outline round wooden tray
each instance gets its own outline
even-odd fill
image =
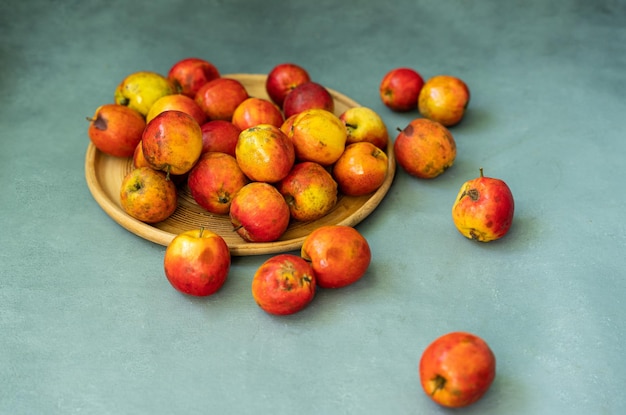
[[[336,206],[323,218],[310,222],[292,222],[287,230],[278,241],[265,243],[252,243],[244,241],[234,230],[228,216],[211,214],[196,204],[185,184],[181,186],[178,199],[178,207],[172,216],[162,222],[154,224],[147,224],[137,220],[125,213],[120,204],[120,186],[125,175],[133,169],[132,158],[118,158],[102,153],[90,142],[86,153],[85,168],[86,182],[93,197],[103,210],[116,222],[129,231],[147,240],[166,246],[178,234],[185,231],[204,227],[222,236],[230,248],[231,254],[237,256],[258,255],[285,252],[299,249],[306,237],[315,229],[323,225],[332,225],[336,224],[354,226],[363,220],[379,205],[391,186],[396,170],[396,164],[390,139],[387,151],[389,165],[388,174],[382,186],[374,194],[357,197],[349,197],[340,194]],[[266,75],[256,74],[232,74],[223,76],[239,80],[246,88],[250,96],[268,98],[265,88]],[[355,101],[336,91],[328,89],[335,101],[335,112],[338,116],[348,108],[359,106]]]

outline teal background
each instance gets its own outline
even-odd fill
[[[382,2],[368,1],[26,1],[6,0],[0,6],[0,414],[447,414],[420,390],[417,368],[421,352],[434,338],[453,330],[471,331],[487,340],[497,357],[497,379],[484,399],[460,412],[471,414],[624,414],[626,277],[624,207],[626,83],[626,2],[616,0],[440,1],[407,0]],[[128,74],[142,69],[165,73],[178,60],[191,55],[212,61],[222,73],[267,73],[276,64],[292,60],[308,69],[314,80],[345,94],[382,115],[392,136],[419,113],[395,114],[382,106],[377,89],[384,74],[396,66],[411,66],[426,78],[444,73],[464,78],[473,95],[463,123],[451,128],[459,148],[456,164],[432,182],[412,178],[399,169],[385,201],[357,228],[370,242],[374,259],[364,279],[342,290],[320,290],[313,303],[299,314],[280,318],[265,314],[254,302],[249,291],[253,272],[268,256],[234,258],[229,279],[218,294],[201,300],[176,293],[165,279],[162,264],[164,247],[145,241],[114,223],[91,197],[83,175],[88,142],[86,117],[112,99],[115,86]],[[450,210],[461,183],[478,175],[478,168],[509,183],[517,204],[511,233],[498,242],[478,244],[461,237],[451,221]]]

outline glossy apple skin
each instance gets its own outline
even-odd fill
[[[231,203],[230,212],[230,219],[236,232],[247,242],[272,242],[278,240],[286,231],[290,221],[290,213],[288,205],[283,197],[274,186],[263,182],[250,182],[238,191]]]
[[[223,286],[227,279],[231,263],[229,248],[222,237],[206,229],[185,231],[176,236],[167,246],[164,257],[164,268],[166,277],[172,286],[180,292],[194,296],[209,296],[215,293]]]
[[[219,71],[215,65],[203,59],[193,57],[189,57],[176,62],[170,69],[168,73],[168,78],[177,88],[181,93],[191,98],[194,98],[198,90],[205,84],[220,77]]]
[[[239,190],[249,182],[247,178],[241,170],[234,157],[225,153],[215,152],[211,152],[203,154],[188,175],[188,187],[193,198],[197,204],[211,213],[220,215],[224,215],[229,213],[231,203],[234,196]]]
[[[424,84],[424,81],[421,75],[413,69],[404,67],[402,68],[396,68],[388,72],[382,79],[379,89],[380,97],[384,105],[396,112],[405,112],[417,109],[419,95]]]
[[[338,196],[337,193],[338,188],[337,183],[326,169],[317,163],[311,162],[302,162],[294,165],[288,175],[279,182],[276,186],[279,191],[284,197],[289,207],[292,219],[303,222],[313,221],[322,217],[331,211],[336,204]]]
[[[203,142],[202,153],[213,152],[220,152],[228,154],[235,157],[235,149],[241,130],[229,121],[219,120],[212,120],[201,125],[202,137]]]
[[[120,187],[120,202],[122,207],[125,212],[136,219],[146,223],[155,223],[163,221],[173,214],[177,206],[177,192],[175,184],[169,180],[164,172],[155,170],[149,167],[142,167],[131,170],[124,178]]]
[[[289,315],[298,312],[307,306],[314,299],[316,288],[316,283],[314,274],[310,264],[298,256],[291,254],[278,254],[265,261],[257,270],[253,278],[251,290],[254,300],[265,312],[275,315]]]
[[[93,118],[86,118],[89,122],[88,135],[92,143],[102,152],[117,157],[131,157],[142,136],[146,123],[142,115],[137,111],[129,107],[117,104],[106,104],[97,108]]]
[[[320,84],[312,81],[309,81],[298,86],[288,93],[283,102],[283,111],[285,118],[289,118],[290,116],[306,110],[315,108],[322,109],[334,113],[334,101],[332,96],[328,90]]]
[[[200,106],[191,98],[182,94],[172,94],[159,98],[150,108],[146,116],[146,122],[150,122],[155,117],[162,112],[169,110],[176,110],[184,112],[192,116],[198,124],[202,125],[206,120],[206,115]]]
[[[467,406],[477,401],[487,392],[495,378],[496,370],[496,362],[494,354],[485,341],[479,337],[470,333],[462,332],[452,332],[438,338],[425,349],[421,357],[419,365],[419,374],[422,387],[425,393],[434,401],[442,406],[454,408]]]
[[[470,92],[468,87],[464,81],[456,77],[447,75],[438,75],[427,80],[420,92],[418,103],[418,107],[420,114],[426,118],[439,122],[445,126],[449,127],[457,124],[463,119],[470,100]]]
[[[386,178],[388,170],[388,158],[385,152],[370,142],[357,142],[347,146],[344,152],[333,166],[332,170],[332,174],[338,184],[340,191],[344,194],[350,196],[360,196],[372,193],[382,186]]]
[[[242,130],[262,124],[269,124],[274,126],[280,128],[284,121],[283,115],[279,108],[275,104],[268,100],[255,97],[250,97],[242,102],[235,110],[232,117],[232,122],[238,129]]]
[[[324,166],[329,166],[336,162],[344,151],[347,138],[347,134],[345,126],[338,116],[326,110],[322,109],[312,108],[304,111],[298,114],[293,121],[289,137],[293,143],[297,160],[302,161],[311,161],[316,162]]]
[[[310,76],[304,68],[294,63],[283,63],[275,66],[268,74],[266,80],[266,91],[271,100],[281,109],[286,95],[298,86],[311,80]]]
[[[386,150],[389,140],[389,135],[385,124],[381,117],[372,109],[365,107],[351,107],[342,113],[339,117],[346,127],[347,135],[347,139],[346,144],[350,144],[358,142],[370,142],[382,150]]]
[[[261,124],[241,131],[235,150],[236,159],[241,169],[251,181],[275,183],[281,180],[289,173],[295,162],[295,152],[293,143],[279,128],[268,124]]]
[[[461,187],[453,205],[452,212],[453,222],[461,234],[470,239],[482,242],[488,242],[499,239],[508,233],[513,221],[514,213],[514,198],[508,185],[502,179],[484,177],[482,168],[479,177],[465,182]]]
[[[235,109],[245,100],[250,97],[242,83],[237,80],[228,78],[217,78],[203,85],[198,91],[194,99],[200,106],[206,114],[209,120],[222,120],[231,121]]]
[[[370,247],[366,239],[354,228],[341,225],[325,225],[316,229],[305,239],[301,248],[301,257],[311,262],[318,286],[325,288],[340,288],[354,283],[362,278],[368,269],[372,256]]]

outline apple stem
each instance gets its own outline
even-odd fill
[[[438,391],[444,388],[446,381],[446,379],[442,376],[438,374],[432,380],[434,388],[433,389],[431,395],[433,395]]]
[[[170,165],[166,165],[165,171],[166,173],[166,180],[170,180]]]
[[[201,239],[205,228],[202,226],[201,225],[199,232],[199,236]]]
[[[480,177],[482,178],[484,177],[483,172],[483,167],[480,167],[479,169],[480,173]]]

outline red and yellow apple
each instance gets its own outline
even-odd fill
[[[389,140],[389,135],[385,124],[379,114],[367,107],[350,107],[339,116],[340,120],[346,125],[347,135],[346,145],[358,142],[370,142],[382,150],[386,150]]]
[[[218,78],[204,84],[197,92],[194,99],[206,114],[209,120],[222,120],[231,121],[235,109],[245,100],[249,97],[244,85],[238,80],[229,78]]]
[[[396,68],[388,72],[383,78],[379,87],[379,91],[380,97],[385,106],[394,111],[401,112],[405,112],[417,109],[419,95],[424,84],[424,80],[418,72],[411,68],[402,67]]]
[[[238,128],[242,130],[262,124],[269,124],[280,128],[284,121],[283,115],[280,109],[272,102],[266,99],[254,97],[250,97],[242,102],[234,111],[231,122]]]
[[[270,99],[277,105],[282,108],[286,95],[298,86],[311,80],[307,71],[302,67],[293,63],[282,63],[277,65],[268,73],[265,84],[267,93]]]
[[[155,116],[167,110],[176,110],[184,112],[190,115],[195,119],[197,123],[201,125],[205,123],[207,116],[197,103],[191,98],[182,94],[172,94],[159,98],[150,108],[146,116],[146,122],[150,122]]]
[[[189,57],[176,62],[170,69],[168,73],[168,79],[175,85],[179,92],[191,98],[194,98],[198,90],[205,84],[220,77],[220,73],[214,64],[203,59],[193,57]]]
[[[295,149],[296,159],[300,161],[312,161],[320,164],[323,166],[329,166],[338,160],[342,153],[344,152],[347,139],[347,131],[342,121],[333,113],[323,109],[309,109],[299,113],[293,121],[291,128],[290,138],[293,143]]]
[[[437,75],[427,80],[420,92],[418,103],[418,108],[423,117],[439,122],[445,126],[452,126],[457,124],[463,119],[470,100],[470,92],[465,82],[459,78],[447,75]]]
[[[293,143],[278,127],[267,124],[261,124],[244,130],[240,134],[235,151],[236,159],[241,169],[250,180],[271,183],[276,183],[285,177],[294,165],[295,159],[295,153]]]
[[[146,123],[142,115],[137,111],[129,107],[117,104],[106,104],[97,108],[93,117],[87,119],[89,122],[88,135],[92,143],[102,152],[117,157],[128,157],[132,156],[136,147],[140,142]]]
[[[372,193],[382,186],[386,178],[388,170],[388,158],[385,152],[370,142],[357,142],[347,146],[344,152],[332,167],[332,175],[336,181],[341,192],[346,195],[351,196],[360,196]]]
[[[335,108],[333,98],[329,91],[322,85],[313,81],[309,81],[299,85],[286,95],[282,108],[286,119],[293,115],[309,109],[323,109],[333,113]]]
[[[149,167],[142,167],[131,170],[122,181],[120,189],[120,203],[123,210],[128,214],[134,218],[145,223],[155,223],[163,221],[173,214],[177,207],[177,192],[175,184],[169,180],[164,172],[155,170]]]

